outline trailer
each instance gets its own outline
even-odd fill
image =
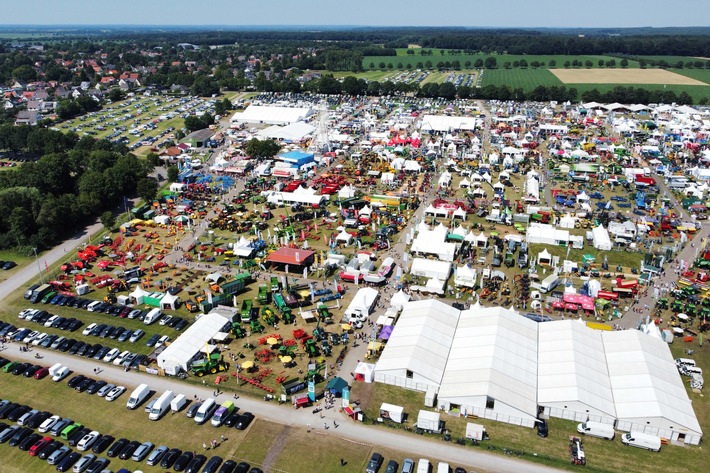
[[[257,297],[259,304],[265,305],[269,303],[269,298],[268,287],[265,285],[260,285],[259,288],[258,297]]]
[[[253,301],[249,299],[245,299],[242,303],[240,311],[241,321],[244,322],[249,322],[251,319],[251,313],[252,309]]]

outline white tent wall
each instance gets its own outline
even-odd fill
[[[608,231],[601,225],[600,225],[592,229],[592,235],[593,245],[595,249],[602,251],[611,251],[612,245],[609,235]]]
[[[412,261],[411,275],[433,278],[435,277],[444,282],[448,278],[451,271],[451,263],[445,261],[431,260],[420,258],[414,258]]]

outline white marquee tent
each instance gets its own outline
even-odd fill
[[[158,356],[158,366],[164,370],[166,374],[175,375],[182,370],[188,371],[191,363],[205,346],[211,340],[218,335],[223,327],[229,322],[229,318],[214,311],[199,318],[191,325],[173,342],[166,347]]]

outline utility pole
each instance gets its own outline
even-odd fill
[[[44,284],[43,277],[40,264],[39,264],[37,252],[37,248],[35,247],[34,246],[33,250],[35,258],[38,268],[41,284]]]

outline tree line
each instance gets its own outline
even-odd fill
[[[40,155],[39,159],[26,162],[11,171],[0,173],[0,215],[4,216],[0,221],[0,249],[14,248],[25,252],[34,247],[41,249],[50,247],[83,227],[87,220],[115,207],[128,197],[141,193],[143,198],[152,199],[157,191],[157,182],[147,177],[152,168],[150,164],[129,153],[124,145],[114,145],[106,140],[98,141],[90,137],[79,138],[75,133],[64,133],[45,128],[5,125],[0,128],[0,148],[17,153]]]

